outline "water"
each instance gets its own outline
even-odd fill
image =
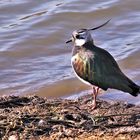
[[[16,95],[35,94],[48,97],[74,97],[89,92],[90,88],[79,81],[75,76],[70,66],[71,50],[72,49],[71,45],[66,45],[65,42],[70,37],[73,30],[81,28],[91,28],[99,25],[111,18],[110,23],[102,28],[93,32],[92,34],[96,45],[108,50],[115,58],[124,72],[139,85],[140,83],[140,37],[139,33],[140,29],[139,23],[140,19],[140,7],[139,9],[140,1],[138,0],[129,0],[125,1],[117,0],[110,0],[106,1],[102,0],[87,1],[75,0],[68,1],[62,0],[44,1],[46,0],[39,1],[29,0],[31,1],[8,0],[0,1],[0,95]],[[139,97],[135,98],[130,95],[114,90],[107,90],[101,97],[105,99],[125,100],[133,103],[140,104]]]

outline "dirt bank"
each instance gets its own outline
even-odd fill
[[[81,140],[81,139],[85,140],[96,139],[120,139],[118,140],[125,139],[136,139],[136,140],[140,139],[140,106],[136,106],[131,104],[129,104],[122,102],[108,102],[100,100],[97,100],[98,105],[96,110],[92,110],[91,105],[92,95],[87,95],[75,100],[57,99],[49,100],[45,98],[41,98],[37,96],[19,97],[12,96],[10,97],[0,97],[0,138],[4,140],[8,139],[11,140],[26,139],[39,140],[70,139]]]

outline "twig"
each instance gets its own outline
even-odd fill
[[[113,114],[111,115],[98,116],[94,116],[94,118],[106,118],[111,117],[122,116],[126,116],[130,115],[128,116],[133,115],[140,116],[140,114]]]

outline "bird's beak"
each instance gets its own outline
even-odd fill
[[[68,43],[72,42],[72,38],[71,38],[67,41],[65,42]]]
[[[89,29],[87,30],[95,30],[100,28],[106,25],[111,19],[110,19],[103,24],[99,26]]]

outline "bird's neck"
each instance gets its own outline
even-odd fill
[[[82,47],[78,46],[74,46],[72,50],[72,56],[73,56],[80,52],[81,49],[82,51]]]
[[[82,51],[93,50],[94,47],[96,47],[93,42],[86,42],[84,45],[80,46],[74,46],[72,52],[73,57],[74,55]]]
[[[94,41],[91,41],[87,42],[82,46],[88,50],[93,49],[95,46],[93,42]]]

